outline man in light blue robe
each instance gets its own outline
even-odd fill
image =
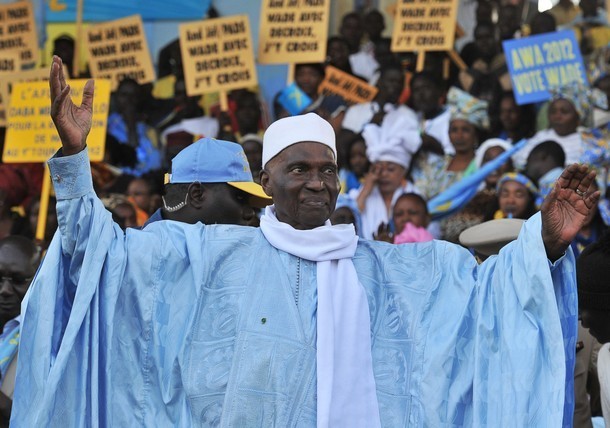
[[[600,193],[587,193],[594,176],[581,166],[568,167],[540,213],[528,220],[519,238],[480,266],[466,250],[442,241],[395,246],[357,239],[351,226],[327,226],[338,192],[334,143],[320,138],[315,130],[295,130],[295,134],[313,136],[286,143],[266,135],[265,145],[276,156],[266,161],[260,184],[276,203],[261,220],[261,229],[233,226],[202,226],[163,221],[123,234],[93,192],[85,141],[90,127],[93,83],[87,85],[80,108],[73,105],[56,57],[51,72],[52,114],[62,140],[63,150],[49,162],[58,202],[59,233],[55,236],[26,301],[12,421],[14,426],[266,426],[287,427],[340,426],[570,426],[573,406],[571,384],[575,348],[577,312],[573,257],[567,245]],[[357,370],[328,360],[327,343],[342,343],[342,328],[327,333],[317,325],[329,314],[321,299],[340,287],[352,264],[368,310],[365,316],[368,358],[354,359]],[[354,248],[350,258],[306,255],[326,245],[316,237],[343,238],[347,235]],[[362,354],[357,342],[349,342],[359,351],[331,347],[330,355]],[[359,383],[373,385],[374,400],[362,400]],[[331,310],[348,311],[337,298]],[[324,326],[347,326],[341,319]],[[339,271],[337,285],[328,282]],[[333,379],[317,376],[322,370]],[[328,342],[320,348],[320,335]]]

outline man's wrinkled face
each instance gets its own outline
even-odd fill
[[[5,322],[18,316],[20,312],[21,302],[26,293],[28,288],[35,273],[36,269],[32,262],[31,257],[26,257],[21,249],[15,245],[10,244],[6,244],[0,248],[0,320]]]
[[[335,157],[331,149],[323,144],[315,142],[301,142],[290,146],[269,161],[261,174],[261,184],[267,195],[273,197],[278,220],[286,223],[297,229],[311,229],[324,225],[334,210],[340,188]]]

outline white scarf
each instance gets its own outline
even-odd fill
[[[352,260],[356,250],[358,238],[352,225],[332,225],[327,221],[325,225],[311,230],[297,230],[287,224],[277,220],[273,206],[268,206],[260,223],[261,231],[269,243],[277,249],[304,259],[317,262],[318,309],[317,314],[317,428],[342,427],[380,428],[380,419],[372,363],[369,308],[365,290],[359,282]]]

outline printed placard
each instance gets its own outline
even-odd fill
[[[2,161],[6,163],[37,162],[45,162],[62,146],[59,136],[50,116],[50,91],[48,82],[23,82],[14,84],[7,114],[8,122],[6,137]],[[107,80],[95,80],[95,98],[93,108],[92,128],[87,139],[89,156],[92,161],[103,161],[111,82]],[[69,81],[71,88],[71,97],[78,106],[81,102],[83,90],[87,79]]]
[[[179,26],[180,36],[180,46],[182,54],[186,88],[189,96],[198,95],[211,92],[226,91],[234,89],[255,86],[257,81],[248,15],[237,15],[228,17],[183,24]]]
[[[587,86],[588,82],[579,47],[572,30],[561,31],[502,42],[517,104],[533,103],[550,99],[549,89],[560,87],[575,82]]]
[[[0,57],[4,58],[9,51],[16,51],[20,54],[20,58],[23,65],[30,66],[37,63],[39,55],[36,27],[32,3],[28,1],[20,1],[4,5],[0,5]]]
[[[458,5],[458,0],[399,0],[396,10],[392,39],[391,50],[395,52],[416,51],[449,51],[453,49]]]
[[[8,88],[4,89],[7,85],[5,82],[9,82],[10,76],[17,74],[21,69],[21,54],[16,51],[7,51],[2,54],[2,58],[0,58],[0,83],[0,108],[0,127],[6,127],[6,107],[5,105],[8,101]]]
[[[332,66],[326,66],[325,71],[325,78],[319,86],[319,93],[339,95],[350,105],[354,104],[367,102],[373,100],[377,93],[378,89],[364,81],[340,70]]]
[[[262,0],[259,36],[258,62],[263,64],[324,62],[326,55],[326,48],[328,33],[330,0]]]
[[[155,81],[155,74],[141,18],[138,14],[126,18],[91,26],[87,29],[86,41],[89,58],[89,65],[92,76],[96,79],[108,79],[112,81],[112,91],[116,90],[120,81],[126,78],[131,78],[141,84]]]

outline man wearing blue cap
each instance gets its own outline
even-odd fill
[[[81,108],[72,104],[59,59],[55,57],[51,73],[52,116],[62,139],[63,152],[48,161],[58,200],[59,230],[34,281],[26,303],[19,363],[12,426],[157,426],[289,427],[516,426],[553,427],[570,424],[573,407],[571,386],[577,318],[574,261],[569,245],[600,193],[588,189],[595,175],[575,164],[566,169],[539,213],[526,222],[518,239],[479,266],[465,249],[439,240],[421,244],[391,245],[358,239],[352,225],[329,225],[339,190],[334,132],[330,124],[313,113],[279,120],[269,127],[264,136],[261,186],[275,203],[265,209],[260,228],[162,221],[122,235],[93,192],[85,143],[90,128],[93,82],[86,84]]]
[[[183,149],[172,161],[172,172],[167,176],[162,208],[156,211],[147,222],[145,226],[156,221],[164,219],[188,223],[254,225],[259,224],[253,207],[262,208],[271,203],[271,199],[264,192],[260,185],[254,182],[246,156],[241,146],[235,143],[209,138],[204,138]]]

